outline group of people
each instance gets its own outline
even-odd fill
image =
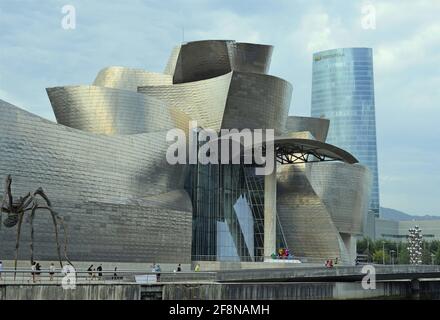
[[[339,263],[338,261],[338,257],[337,259],[336,257],[334,263],[332,259],[330,259],[326,260],[325,265],[326,268],[332,268]]]
[[[33,261],[31,264],[31,270],[32,280],[34,283],[39,280],[39,276],[41,275],[41,266],[39,262]],[[51,263],[49,267],[49,277],[50,281],[53,281],[56,269],[54,265],[54,263]]]
[[[97,268],[92,264],[87,268],[88,279],[92,280],[95,279],[102,279],[103,275],[103,268],[101,263]],[[42,265],[34,260],[31,264],[31,270],[32,280],[34,283],[38,281],[39,277],[42,273]],[[157,263],[153,263],[151,267],[153,272],[156,274],[156,278],[158,282],[160,282],[161,266]],[[50,281],[54,280],[54,277],[56,270],[54,263],[50,263],[49,272],[48,271]],[[182,272],[182,265],[179,263],[174,271],[175,272]],[[117,267],[114,267],[114,273],[112,279],[119,279],[117,273]],[[3,265],[1,260],[0,263],[0,280],[2,280]],[[195,267],[194,271],[199,272],[200,270],[200,266],[198,263]]]
[[[92,265],[91,264],[87,270],[88,274],[90,280],[97,279],[96,274],[98,274],[98,279],[102,279],[103,274],[102,271],[103,271],[102,264],[95,268],[93,264]],[[116,267],[115,270],[116,272]]]

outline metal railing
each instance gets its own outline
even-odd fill
[[[218,257],[215,255],[192,255],[192,261],[196,263],[199,262],[214,262],[223,263],[221,262],[230,263],[264,263],[279,263],[283,262],[288,263],[299,263],[320,264],[324,265],[326,260],[331,259],[335,262],[335,257],[302,257],[298,256],[282,257],[262,256],[258,256],[252,257],[246,256],[242,257],[238,256],[224,256]]]
[[[29,284],[61,285],[66,277],[75,277],[75,284],[106,284],[129,283],[151,283],[193,281],[210,281],[215,279],[216,273],[212,272],[181,271],[177,272],[157,272],[138,270],[96,271],[91,272],[87,270],[76,270],[71,274],[67,274],[60,269],[56,269],[51,276],[49,269],[42,269],[38,271],[34,271],[30,269],[22,269],[4,268],[0,273],[0,285],[5,284]]]

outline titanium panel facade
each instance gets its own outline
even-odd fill
[[[338,162],[329,163],[310,163],[306,165],[306,170],[307,176],[312,187],[317,196],[319,196],[330,214],[333,222],[340,233],[346,233],[356,235],[361,235],[363,231],[364,220],[367,215],[369,202],[368,203],[371,184],[371,174],[366,167],[358,164],[350,165]]]
[[[192,218],[190,199],[184,190],[185,167],[181,166],[171,166],[164,161],[167,144],[165,140],[166,131],[126,136],[112,136],[98,135],[68,128],[38,117],[0,100],[0,113],[3,119],[0,129],[0,176],[13,175],[13,193],[21,196],[42,186],[46,191],[56,210],[67,221],[69,240],[68,254],[72,260],[95,261],[155,261],[181,263],[190,262]],[[51,260],[56,254],[53,231],[46,217],[36,215],[36,254],[38,258]],[[2,259],[12,259],[15,245],[15,228],[7,229],[3,227],[0,233]],[[29,234],[24,228],[20,258],[29,257],[28,245]],[[179,209],[160,204],[160,197],[166,199],[171,197]],[[149,196],[153,196],[153,201],[148,201]]]
[[[180,83],[197,81],[219,76],[233,71],[237,71],[266,74],[269,68],[273,46],[243,43],[239,43],[229,40],[210,40],[208,41],[197,41],[184,44],[181,46],[174,73],[173,83]],[[171,66],[166,69],[172,70]]]
[[[372,212],[379,215],[379,196],[376,135],[374,90],[373,63],[372,49],[368,48],[343,48],[314,53],[313,59],[312,101],[311,110],[312,117],[323,117],[330,120],[330,127],[327,139],[329,143],[336,145],[350,152],[359,159],[360,163],[366,165],[371,171],[373,175],[371,198],[369,207]]]
[[[292,88],[290,84],[284,80],[272,76],[238,72],[231,72],[224,75],[204,80],[167,86],[139,87],[139,92],[166,102],[170,106],[174,107],[187,114],[192,119],[196,119],[200,126],[218,131],[222,128],[227,129],[241,129],[248,128],[275,129],[276,134],[282,133],[291,102]]]
[[[350,263],[347,251],[343,244],[343,241],[333,221],[331,216],[321,198],[316,194],[307,178],[304,165],[287,165],[279,167],[277,174],[277,215],[280,221],[289,250],[297,256],[313,258],[315,262],[338,258],[346,263]]]
[[[180,45],[173,47],[171,54],[169,58],[166,66],[164,70],[164,74],[169,75],[172,77],[174,75],[176,66],[180,51],[181,47]]]
[[[92,86],[83,86],[54,87],[46,89],[58,123],[77,129],[94,133],[111,135],[120,134],[125,135],[152,132],[160,130],[168,130],[177,127],[188,126],[188,117],[177,110],[173,110],[164,102],[154,98],[131,91],[111,88]]]
[[[237,72],[233,72],[225,110],[222,123],[222,128],[229,129],[274,129],[276,135],[280,135],[284,130],[285,124],[290,106],[292,94],[292,88],[291,84],[284,80],[276,77],[262,74]]]
[[[172,76],[166,74],[154,73],[139,69],[113,66],[102,69],[98,74],[93,84],[95,86],[114,88],[133,91],[136,92],[138,86],[144,86],[167,85],[172,84]]]
[[[317,141],[325,142],[327,137],[330,121],[328,119],[318,118],[305,117],[293,116],[288,116],[286,123],[286,133],[297,132],[309,131],[313,135],[314,139],[319,140]]]

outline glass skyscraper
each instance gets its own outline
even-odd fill
[[[328,143],[333,144],[352,153],[359,161],[371,170],[373,177],[371,198],[369,208],[377,217],[379,213],[379,195],[376,138],[373,63],[372,48],[340,48],[316,53],[313,56],[313,68],[311,110],[312,117],[322,117],[330,120],[330,126],[327,139]]]

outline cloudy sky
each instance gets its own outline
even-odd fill
[[[204,39],[224,39],[271,44],[275,46],[270,73],[292,82],[294,89],[290,115],[310,115],[312,52],[339,47],[372,47],[374,52],[375,85],[381,205],[416,214],[440,214],[440,122],[440,0],[383,0],[379,1],[307,0],[215,0],[159,1],[141,0],[110,1],[106,0],[0,0],[0,98],[47,118],[55,120],[44,88],[61,85],[91,83],[99,70],[105,66],[116,65],[141,68],[158,72],[162,71],[172,47],[180,42]],[[76,8],[76,30],[65,30],[61,27],[62,7],[69,4]],[[362,23],[366,13],[363,8],[372,4],[376,12],[376,29],[364,29]]]

